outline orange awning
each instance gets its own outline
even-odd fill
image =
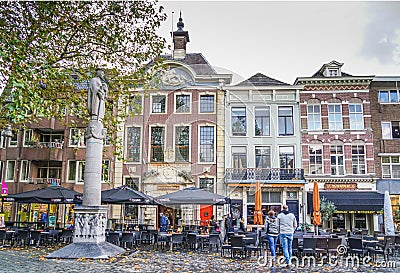
[[[256,183],[255,200],[254,219],[254,224],[258,224],[262,225],[263,223],[262,204],[262,196],[260,183],[258,180]]]
[[[314,181],[313,192],[313,223],[316,227],[317,226],[321,225],[321,221],[320,204],[320,198],[318,186],[318,182],[316,181]]]

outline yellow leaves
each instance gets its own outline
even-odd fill
[[[44,256],[40,256],[39,260],[44,261],[45,259],[45,257]]]

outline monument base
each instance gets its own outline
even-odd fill
[[[62,248],[48,255],[46,258],[74,259],[84,258],[87,259],[105,259],[110,258],[125,252],[125,249],[122,248],[108,242],[103,242],[99,243],[73,243]]]

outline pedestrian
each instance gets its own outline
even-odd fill
[[[241,232],[246,232],[245,222],[242,216],[240,220],[239,230],[243,231]]]
[[[286,264],[282,265],[285,266],[289,266],[292,255],[292,250],[293,234],[297,227],[297,222],[296,218],[294,214],[288,211],[288,207],[287,205],[283,205],[283,210],[279,213],[277,218],[278,222],[278,227],[281,244]]]
[[[233,224],[233,220],[231,216],[231,214],[228,214],[225,219],[225,236],[224,241],[227,241],[228,236],[228,232],[232,232],[234,231]]]
[[[269,247],[271,254],[272,261],[274,262],[276,258],[276,247],[279,233],[278,228],[278,221],[274,211],[270,210],[267,215],[264,226],[267,238],[269,243]]]
[[[166,232],[168,229],[169,223],[169,219],[162,213],[160,213],[160,224],[161,226],[160,231],[162,232]]]

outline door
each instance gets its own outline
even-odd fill
[[[295,215],[298,225],[299,223],[299,201],[297,200],[287,200],[286,203],[288,207],[289,212],[291,212]]]

